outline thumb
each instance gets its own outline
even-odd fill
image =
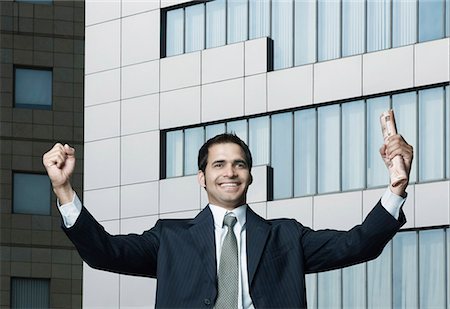
[[[64,147],[64,149],[67,155],[70,156],[74,156],[75,154],[75,149],[67,144],[65,144]]]

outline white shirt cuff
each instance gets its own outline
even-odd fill
[[[82,206],[81,202],[78,197],[76,193],[74,193],[73,200],[70,202],[63,205],[60,205],[59,200],[57,200],[58,210],[60,211],[65,227],[68,228],[72,227],[75,223],[77,219],[81,212]]]
[[[400,210],[406,199],[406,197],[404,198],[400,196],[395,194],[391,191],[389,187],[388,187],[384,193],[381,199],[381,203],[384,208],[396,219],[400,218],[399,217]]]

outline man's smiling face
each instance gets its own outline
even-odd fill
[[[234,143],[222,143],[212,145],[208,151],[208,157],[205,172],[199,171],[198,176],[199,183],[206,189],[208,196],[209,203],[231,210],[246,203],[246,194],[252,178],[245,158],[244,153],[240,146]]]

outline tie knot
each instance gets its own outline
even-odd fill
[[[228,227],[231,228],[233,228],[237,221],[236,217],[233,216],[229,214],[227,214],[224,218],[223,224]]]

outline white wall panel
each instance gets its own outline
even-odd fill
[[[145,95],[152,94],[159,92],[159,60],[155,60],[157,61],[152,61],[135,65],[128,66],[122,68],[122,99]]]
[[[414,60],[413,62],[414,46],[408,46],[380,51],[366,54],[363,55],[363,95],[367,95],[413,87],[414,83]]]
[[[123,309],[130,308],[128,309],[137,308],[154,308],[156,300],[156,292],[157,280],[152,278],[121,275],[120,278],[120,308]]]
[[[415,211],[416,217],[415,219],[416,227],[422,227],[444,225],[448,225],[450,222],[449,216],[450,200],[449,196],[450,184],[449,180],[442,182],[415,184]]]
[[[121,138],[121,185],[158,180],[159,178],[159,138],[160,134],[158,130],[149,132],[125,136]]]
[[[236,43],[215,48],[207,49],[202,51],[202,84],[205,84],[234,78],[243,77],[244,73],[244,43]]]
[[[119,171],[120,161],[119,157],[120,151],[120,143],[119,138],[114,138],[112,139],[102,140],[93,142],[85,143],[84,166],[84,189],[87,190],[111,187],[118,186],[120,181],[119,176]]]
[[[187,87],[200,85],[201,81],[201,51],[193,52],[161,59],[161,91],[167,91]]]
[[[86,28],[85,31],[85,74],[116,68],[120,67],[120,19],[108,22],[94,25]]]
[[[176,212],[200,209],[200,189],[202,189],[198,183],[196,174],[195,176],[190,176],[165,179],[160,181],[160,213]]]
[[[159,129],[159,94],[154,94],[152,95],[142,96],[122,101],[121,112],[121,134],[125,135],[139,133]]]
[[[98,221],[111,220],[115,220],[119,219],[119,204],[120,200],[119,193],[119,187],[114,187],[112,188],[100,189],[96,190],[86,191],[84,193],[84,199],[82,202],[83,204],[89,211]]]
[[[161,8],[163,8],[180,4],[192,1],[190,0],[161,0]]]
[[[158,59],[160,55],[160,12],[158,10],[148,12],[127,17],[122,19],[122,65],[127,65]]]
[[[245,41],[245,76],[263,73],[266,73],[268,70],[268,50],[269,38],[265,37],[256,39],[253,40]]]
[[[120,100],[120,69],[115,69],[96,73],[85,76],[85,106],[89,106],[97,104],[115,101]]]
[[[159,184],[158,180],[153,182],[149,182],[136,184],[131,185],[121,186],[120,205],[120,218],[139,217],[151,215],[157,215],[159,210]]]
[[[267,73],[250,76],[244,78],[245,87],[244,92],[245,92],[245,96],[244,100],[245,104],[244,108],[245,110],[245,115],[249,115],[267,112]]]
[[[381,198],[386,189],[387,186],[383,188],[373,189],[362,191],[363,193],[363,218],[365,218],[368,214],[371,211]]]
[[[319,103],[355,97],[362,96],[362,55],[350,57],[314,64],[314,103]]]
[[[158,0],[147,1],[139,0],[121,0],[122,2],[122,16],[125,16],[137,14],[152,10],[158,9],[160,6],[160,1]]]
[[[160,219],[186,219],[195,218],[198,214],[201,211],[199,210],[191,210],[189,211],[184,211],[169,213],[165,213],[160,215]]]
[[[268,74],[268,79],[267,83],[268,91],[268,110],[272,111],[301,106],[312,104],[313,100],[313,65],[306,65],[304,66],[270,72]]]
[[[247,203],[256,203],[260,202],[267,201],[268,187],[268,183],[269,167],[265,165],[263,166],[257,166],[252,168],[252,172],[253,180],[252,184],[249,187],[247,197]]]
[[[415,45],[415,75],[414,73],[415,81],[415,86],[422,86],[424,85],[449,81],[449,38],[440,40],[436,40]]]
[[[327,228],[343,230],[349,230],[354,226],[362,222],[362,191],[356,191],[354,192],[350,192],[315,196],[313,202],[314,221],[313,224],[314,229],[327,229]]]
[[[215,83],[202,86],[202,121],[205,122],[229,118],[243,116],[244,114],[244,79],[242,78],[232,80]]]
[[[86,142],[95,140],[108,138],[115,137],[119,136],[120,132],[120,101],[104,104],[87,107],[85,109],[85,134],[84,138]]]
[[[313,227],[313,210],[312,205],[313,197],[304,197],[302,198],[287,199],[283,200],[271,201],[267,203],[267,215],[268,219],[283,218],[292,218],[296,220],[305,226],[309,227]]]
[[[249,203],[250,208],[257,214],[263,218],[267,218],[267,203],[265,202],[261,202],[257,203]]]
[[[196,87],[192,87],[161,93],[160,114],[160,123],[161,129],[171,128],[172,127],[183,126],[200,123],[200,117],[201,113],[200,109],[201,105],[200,85]]]
[[[119,18],[120,16],[121,4],[121,0],[85,0],[85,22],[86,26],[103,22],[110,20]]]

